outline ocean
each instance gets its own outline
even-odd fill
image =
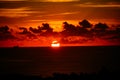
[[[106,67],[109,71],[116,71],[120,70],[119,62],[120,60],[120,47],[118,46],[77,46],[72,47],[68,46],[70,47],[60,47],[56,48],[50,47],[18,47],[4,48],[0,48],[0,74],[15,74],[34,75],[39,75],[46,76],[51,75],[56,72],[60,73],[64,73],[69,74],[73,72],[76,73],[84,72],[87,73],[95,72],[99,71],[102,67]]]

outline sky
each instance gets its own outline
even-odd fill
[[[25,27],[27,28],[32,27],[36,27],[42,24],[43,23],[49,23],[55,31],[61,31],[62,29],[62,22],[66,21],[72,24],[77,25],[78,25],[78,22],[84,19],[86,19],[90,21],[93,24],[100,22],[102,22],[108,24],[119,24],[120,20],[120,15],[119,17],[120,11],[120,1],[118,0],[0,0],[0,26],[8,25],[10,28],[14,29],[18,29],[18,27]]]
[[[91,21],[93,23],[101,22],[105,22],[110,24],[119,23],[120,19],[120,15],[119,17],[120,11],[120,1],[118,0],[0,0],[0,13],[1,11],[0,18],[0,25],[9,25],[13,27],[17,25],[18,26],[25,26],[27,27],[32,26],[34,27],[39,25],[44,22],[48,22],[55,27],[58,26],[60,27],[63,21],[67,21],[69,22],[77,25],[79,21],[84,20],[82,19],[87,19]]]

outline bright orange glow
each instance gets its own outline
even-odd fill
[[[60,47],[60,43],[57,41],[53,41],[51,45],[51,47]]]
[[[77,1],[79,0],[44,0],[41,2],[68,2]]]

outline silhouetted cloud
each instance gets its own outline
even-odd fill
[[[41,27],[39,25],[37,30],[37,28],[34,28],[30,27],[29,30],[34,33],[38,33],[42,32],[41,29]]]
[[[9,30],[9,27],[7,26],[1,26],[0,29],[0,40],[10,39],[14,39],[15,38],[11,33]]]
[[[21,32],[18,33],[20,34],[29,34],[31,32],[28,32],[27,28],[23,27],[19,27],[20,30],[24,30]]]
[[[83,27],[84,28],[91,28],[92,26],[92,24],[90,22],[85,19],[86,20],[84,20],[80,22],[79,21],[79,25]]]
[[[46,30],[46,31],[48,34],[53,32],[53,30],[48,23],[43,23],[41,29],[42,30]]]
[[[63,35],[70,36],[82,36],[85,35],[83,36],[87,35],[85,36],[90,35],[90,31],[85,28],[91,28],[92,27],[92,23],[91,25],[87,20],[82,20],[84,21],[79,22],[80,26],[76,26],[72,24],[70,24],[66,22],[63,23],[63,31],[61,32]]]
[[[79,22],[77,26],[69,23],[67,22],[63,22],[62,24],[63,30],[60,32],[54,32],[52,26],[51,27],[49,23],[42,23],[42,25],[37,27],[38,28],[32,27],[27,28],[25,27],[19,27],[18,31],[17,32],[12,29],[11,29],[7,26],[1,26],[0,29],[0,40],[2,40],[15,39],[19,41],[19,40],[24,42],[24,44],[28,42],[32,41],[36,43],[39,43],[39,44],[36,45],[42,44],[41,45],[45,44],[52,44],[50,43],[54,40],[56,40],[60,41],[61,44],[78,44],[89,43],[93,43],[97,41],[100,43],[101,40],[102,42],[107,44],[112,42],[112,40],[114,44],[115,43],[119,44],[120,37],[120,33],[119,30],[120,30],[119,25],[117,25],[115,30],[111,29],[110,28],[107,24],[103,23],[98,23],[94,25],[92,24],[87,20],[83,20]],[[43,42],[41,43],[39,42]],[[108,43],[106,43],[107,41]]]
[[[19,40],[23,40],[36,39],[37,37],[37,36],[31,33],[27,28],[23,27],[19,27],[19,30],[22,30],[16,33],[19,34],[17,36]]]
[[[100,31],[104,31],[109,28],[107,24],[99,23],[95,25],[94,29]]]

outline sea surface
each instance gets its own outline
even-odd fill
[[[22,47],[4,48],[0,48],[0,74],[15,74],[34,75],[40,75],[44,76],[53,75],[51,74],[57,72],[62,73],[66,73],[68,74],[73,72],[75,73],[86,72],[88,73],[95,72],[99,71],[102,67],[106,67],[109,71],[116,71],[120,70],[120,65],[119,67],[120,61],[120,47],[118,46],[82,46],[72,47],[68,46],[70,47],[60,47],[56,48],[48,47]]]

